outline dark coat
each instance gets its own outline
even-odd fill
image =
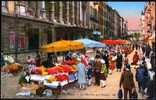
[[[121,68],[122,67],[122,63],[123,59],[122,54],[118,54],[117,56],[116,63],[117,68]]]
[[[120,88],[122,84],[124,89],[128,89],[133,90],[131,89],[135,87],[134,79],[133,81],[133,75],[131,71],[124,71],[121,76],[120,81]]]
[[[109,68],[109,58],[108,60],[109,56],[109,55],[104,54],[103,56],[102,54],[102,57],[104,60],[107,68]]]
[[[156,91],[156,80],[154,79],[155,80],[150,80],[147,86],[147,94],[149,97],[150,98],[155,98],[155,99],[152,100],[155,100],[156,99],[156,95],[155,97]]]
[[[156,58],[155,53],[154,51],[151,55],[150,60],[151,58],[150,62],[152,66],[152,68],[156,67],[155,61],[156,62],[155,56]]]

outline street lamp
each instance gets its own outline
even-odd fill
[[[18,15],[18,14],[15,15],[16,17],[15,21],[16,19],[15,23],[16,21],[15,25],[16,23],[15,27],[16,25],[15,29],[16,27],[16,31],[15,44],[15,60],[17,63],[18,58],[18,54],[17,56],[18,52],[18,38],[19,36],[18,31],[18,27],[17,22],[18,24],[18,17],[17,19]]]
[[[19,35],[18,30],[18,13],[21,14],[20,13],[20,8],[20,4],[16,4],[15,7],[18,6],[19,8],[18,10],[19,12],[17,13],[15,15],[15,25],[16,31],[15,44],[15,61],[18,62],[18,39]]]

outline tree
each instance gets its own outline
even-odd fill
[[[133,34],[133,38],[134,36],[135,40],[139,40],[140,34],[141,33],[136,33],[138,32],[134,33]]]

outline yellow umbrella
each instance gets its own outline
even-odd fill
[[[79,42],[75,41],[63,40],[59,41],[57,41],[43,46],[41,47],[41,51],[46,52],[59,52],[71,50],[76,50],[84,48],[83,44]]]

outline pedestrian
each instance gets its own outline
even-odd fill
[[[148,96],[147,99],[152,100],[156,100],[156,94],[155,96],[156,92],[156,77],[155,73],[153,69],[150,69],[149,72],[150,78],[149,82],[147,86],[147,90],[146,95]]]
[[[138,50],[138,45],[136,43],[135,46],[136,50]]]
[[[132,49],[133,47],[133,51],[135,49],[135,45],[133,43]]]
[[[144,44],[142,46],[142,50],[144,56],[146,49],[146,45]]]
[[[148,73],[145,63],[146,62],[142,62],[139,66],[136,71],[135,77],[137,82],[138,82],[139,92],[143,93],[141,94],[144,95],[144,91],[146,87],[148,79]]]
[[[100,80],[101,86],[103,89],[106,85],[106,80],[108,72],[105,62],[102,58],[101,60],[102,65],[101,67],[100,76]]]
[[[137,65],[139,60],[139,56],[137,51],[135,51],[135,53],[133,57],[133,60],[132,65],[135,65],[136,68],[136,64]]]
[[[149,55],[151,51],[151,49],[149,45],[149,43],[146,47],[146,51],[145,55],[148,59],[149,57]]]
[[[102,55],[103,61],[104,59],[106,66],[108,72],[109,70],[109,58],[108,51],[105,50],[103,54]]]
[[[120,80],[120,85],[119,83],[120,89],[122,85],[123,86],[124,94],[124,99],[127,99],[127,95],[129,92],[129,98],[131,98],[133,88],[134,90],[135,88],[135,84],[133,78],[133,74],[130,69],[131,68],[123,68],[126,69],[122,72]]]
[[[92,82],[93,71],[92,64],[90,62],[88,68],[87,73],[88,85],[90,86]]]
[[[77,72],[78,78],[78,83],[80,87],[78,88],[83,89],[85,88],[86,80],[86,78],[85,65],[82,63],[80,58],[77,58],[77,62],[78,62],[77,66],[77,70],[78,74]]]
[[[88,57],[85,53],[83,54],[81,54],[81,60],[83,64],[84,64],[86,69],[87,69],[89,65],[88,62],[89,64]]]
[[[96,56],[95,59],[95,71],[94,69],[95,77],[95,85],[101,86],[100,85],[100,74],[102,65],[101,61],[100,56]]]
[[[118,73],[118,69],[120,73],[121,71],[122,65],[123,57],[121,53],[119,51],[117,54],[116,64],[117,70]]]
[[[110,53],[109,60],[109,73],[112,74],[112,72],[115,68],[115,60],[117,59],[113,59],[115,56],[116,55],[112,53],[111,55]]]
[[[155,56],[156,58],[155,53],[155,49],[152,49],[151,53],[150,51],[150,57],[149,55],[150,59],[150,62],[153,69],[155,69],[156,68],[156,64],[155,61],[156,59]]]
[[[124,62],[124,66],[125,66],[129,63],[128,58],[126,53],[125,55]]]
[[[36,65],[37,66],[39,67],[41,64],[41,57],[39,53],[38,52],[35,59]]]

